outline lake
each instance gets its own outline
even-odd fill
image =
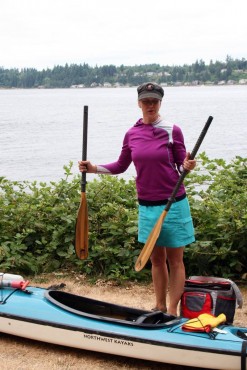
[[[137,105],[137,97],[136,88],[92,88],[90,89],[60,89],[0,90],[0,115],[1,119],[0,150],[0,175],[12,180],[47,181],[56,181],[63,177],[64,172],[63,167],[73,160],[73,174],[78,173],[77,162],[81,157],[82,149],[83,105],[88,105],[89,109],[88,130],[88,158],[94,163],[107,163],[117,159],[121,149],[124,134],[137,120],[141,116],[141,112]],[[192,150],[199,135],[209,115],[215,117],[199,151],[205,151],[210,158],[222,158],[230,162],[236,155],[246,157],[247,151],[247,86],[235,86],[228,86],[165,87],[165,95],[162,103],[161,114],[164,118],[180,126],[183,131],[187,150]],[[123,177],[130,178],[136,174],[132,165]]]

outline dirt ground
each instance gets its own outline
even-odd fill
[[[74,349],[48,344],[33,341],[7,335],[0,333],[0,370],[32,370],[36,369],[43,370],[79,370],[83,369],[92,370],[107,369],[116,370],[120,369],[131,370],[137,369],[148,370],[154,369],[159,370],[188,370],[191,368],[180,366],[175,366],[140,360]],[[69,275],[59,274],[43,275],[36,279],[31,279],[30,285],[48,288],[49,285],[64,283],[66,284],[65,291],[70,292],[105,301],[144,309],[151,309],[154,301],[154,295],[152,284],[144,285],[129,283],[123,286],[116,286],[112,283],[106,283],[103,281],[98,281],[93,285],[89,284],[82,275]],[[234,325],[247,327],[247,305],[240,309],[236,310]],[[247,287],[240,286],[241,291],[245,302],[247,302]]]

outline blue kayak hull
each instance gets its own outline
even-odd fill
[[[202,367],[212,369],[247,369],[247,361],[246,347],[247,339],[247,328],[228,326],[220,326],[221,332],[213,337],[205,333],[194,333],[184,332],[181,327],[187,319],[170,317],[166,315],[162,318],[147,311],[128,308],[123,306],[113,305],[63,292],[54,291],[33,287],[29,287],[27,291],[8,289],[1,289],[0,322],[0,331],[8,334],[60,345],[76,348],[160,362],[187,366]],[[129,322],[122,316],[126,313],[131,317]],[[117,317],[110,312],[118,313]],[[153,322],[153,318],[160,320]],[[82,310],[85,305],[85,312]],[[107,310],[108,315],[104,316]],[[98,312],[101,308],[102,313]]]

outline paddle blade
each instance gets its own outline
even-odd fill
[[[139,256],[135,264],[135,271],[139,272],[140,271],[144,268],[147,262],[151,255],[155,245],[158,238],[165,218],[167,213],[168,213],[165,209],[160,216],[154,227],[151,232]]]
[[[88,211],[87,206],[86,193],[82,192],[81,195],[81,200],[76,222],[75,244],[75,250],[76,254],[79,259],[86,259],[88,256]]]

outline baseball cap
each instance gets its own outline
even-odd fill
[[[139,86],[138,86],[137,90],[138,94],[138,100],[140,100],[146,98],[155,98],[161,100],[163,100],[162,99],[164,95],[164,91],[162,87],[155,83],[149,82],[147,83],[145,83]]]

